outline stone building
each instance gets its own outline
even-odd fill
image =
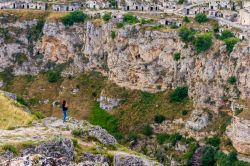
[[[53,4],[52,6],[52,10],[57,11],[74,11],[80,9],[81,5],[79,3],[75,3],[67,4],[62,3],[60,4]]]

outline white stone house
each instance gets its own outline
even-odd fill
[[[42,10],[46,10],[48,6],[48,4],[43,2],[32,2],[27,4],[27,9],[35,9]]]
[[[81,5],[77,3],[68,4],[64,4],[62,3],[60,4],[53,4],[52,6],[52,10],[57,11],[75,11],[80,9]]]
[[[186,6],[188,7],[184,7],[183,12],[184,15],[195,15],[199,13],[209,14],[208,13],[209,11],[207,7],[205,6],[198,6],[192,7]]]
[[[13,1],[4,1],[0,2],[0,9],[9,9],[13,8]]]

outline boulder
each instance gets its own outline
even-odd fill
[[[67,160],[71,161],[73,160],[74,152],[74,147],[72,141],[68,139],[64,138],[57,138],[53,140],[48,142],[43,143],[35,147],[34,146],[23,150],[22,155],[25,156],[36,154],[39,154],[45,157],[56,158],[67,158]]]
[[[160,164],[154,161],[148,160],[148,159],[133,155],[129,154],[118,154],[114,156],[114,166],[162,166],[162,164]]]
[[[121,99],[108,97],[103,95],[101,95],[99,100],[100,104],[100,108],[104,109],[105,110],[111,110],[116,107],[120,104]]]
[[[83,155],[82,162],[77,165],[80,166],[92,166],[97,165],[108,166],[110,165],[110,161],[108,157],[100,154],[94,154],[86,153],[84,154]]]
[[[191,115],[189,119],[186,123],[185,127],[189,129],[191,129],[197,131],[201,130],[202,129],[207,126],[209,122],[209,118],[208,113],[201,110],[194,110]]]
[[[227,135],[231,140],[234,147],[238,152],[246,155],[250,155],[250,121],[249,119],[245,119],[241,117],[237,117],[235,116],[232,121],[230,125],[227,128],[226,133]]]
[[[101,142],[101,143],[109,145],[113,145],[117,144],[117,140],[104,129],[100,128],[102,127],[96,126],[95,127],[91,127],[88,131],[88,135],[95,138]]]
[[[73,166],[77,165],[71,162],[71,161],[66,158],[59,158],[47,157],[43,155],[38,154],[34,155],[29,155],[21,157],[16,158],[1,164],[4,166],[37,166],[41,165],[42,166]]]

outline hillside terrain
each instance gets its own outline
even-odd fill
[[[85,160],[81,156],[85,153],[106,155],[108,157],[92,156],[92,161],[104,165],[103,160],[109,159],[108,165],[130,165],[135,165],[157,165],[156,160],[164,165],[249,165],[250,158],[249,81],[249,58],[250,52],[248,40],[240,40],[235,36],[240,30],[219,26],[215,20],[208,20],[203,23],[199,23],[193,18],[184,19],[173,15],[165,15],[161,17],[175,19],[184,22],[181,27],[168,25],[164,26],[156,23],[161,18],[148,14],[128,14],[121,20],[110,15],[108,20],[103,17],[87,17],[82,13],[58,13],[38,11],[16,11],[6,10],[0,12],[0,89],[1,115],[6,115],[0,118],[0,141],[3,145],[3,157],[8,151],[12,151],[12,157],[3,159],[15,163],[24,162],[25,158],[20,157],[22,153],[29,155],[29,162],[48,163],[46,162],[84,165]],[[66,124],[62,123],[61,101],[64,99],[68,101],[70,119]],[[57,145],[66,144],[67,157],[52,151],[47,157],[44,151],[54,149]],[[106,141],[106,135],[115,146],[103,145],[103,138],[99,138],[103,133]],[[25,142],[36,147],[27,152]],[[82,16],[81,20],[72,23],[70,19],[75,18]],[[15,97],[8,100],[4,94],[10,94]],[[98,129],[97,134],[93,136],[92,128]],[[56,159],[56,154],[63,158],[62,162]],[[60,135],[60,139],[51,139]],[[73,150],[71,144],[75,144]]]

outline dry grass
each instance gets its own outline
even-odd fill
[[[32,20],[40,17],[44,15],[48,15],[49,13],[48,11],[34,10],[0,10],[0,15],[4,14],[8,14],[15,15],[18,19],[19,21],[28,20]]]
[[[32,116],[27,113],[23,111],[23,107],[16,102],[5,97],[3,93],[1,91],[0,93],[0,106],[1,104],[0,111],[0,115],[1,113],[0,120],[0,128],[2,129],[6,129],[15,128],[15,127],[27,125],[27,123],[31,121],[33,119]]]
[[[69,13],[67,12],[51,12],[47,18],[48,21],[58,21],[63,17]]]

